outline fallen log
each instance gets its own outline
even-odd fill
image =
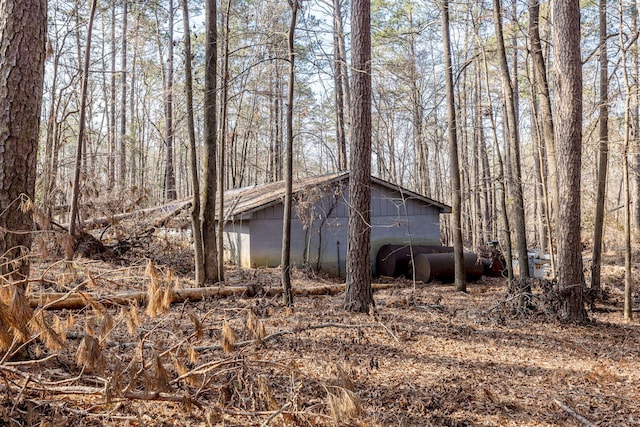
[[[93,293],[83,292],[55,293],[45,293],[29,296],[29,303],[32,308],[41,307],[46,310],[80,309],[96,302],[108,307],[126,305],[131,303],[144,304],[147,299],[147,291],[133,291],[110,295],[101,295]],[[252,286],[239,286],[219,287],[214,287],[176,289],[172,291],[172,304],[190,301],[195,302],[211,297],[217,298],[237,296],[253,297],[257,295],[269,297],[274,297],[282,294],[282,288],[257,289]],[[334,295],[344,291],[345,285],[329,285],[310,288],[292,288],[293,295],[303,296],[324,295]],[[396,284],[372,284],[373,290],[387,289],[396,286]]]
[[[181,210],[192,202],[192,198],[182,200],[173,202],[159,206],[152,207],[130,212],[129,212],[91,219],[84,221],[82,225],[84,230],[88,229],[97,228],[130,218],[137,217],[142,217],[159,212],[167,212],[170,219],[171,213],[177,210]],[[62,227],[68,228],[68,224],[62,224]]]

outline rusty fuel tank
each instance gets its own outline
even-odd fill
[[[410,274],[412,258],[419,254],[432,253],[444,253],[453,252],[453,247],[447,246],[425,245],[400,245],[388,244],[382,246],[378,251],[376,260],[377,272],[378,276],[398,277]]]
[[[454,257],[454,253],[425,253],[414,256],[414,266],[415,278],[426,283],[435,280],[445,282],[453,282],[455,278]],[[484,272],[484,266],[482,261],[474,252],[464,252],[464,266],[467,281],[474,281],[480,279]]]

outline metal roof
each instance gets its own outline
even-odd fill
[[[240,216],[245,217],[254,212],[284,201],[285,193],[285,180],[276,182],[229,190],[225,191],[225,221]],[[333,184],[343,181],[348,182],[349,171],[334,173],[309,177],[293,181],[293,195],[298,194],[303,191],[314,187]],[[426,204],[434,206],[440,209],[440,213],[451,213],[451,207],[387,181],[371,176],[372,183],[402,194],[403,198],[415,199]]]

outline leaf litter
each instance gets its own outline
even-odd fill
[[[640,425],[640,330],[637,322],[623,322],[619,312],[589,312],[592,322],[584,327],[561,323],[543,309],[521,312],[509,304],[503,279],[485,279],[468,285],[468,293],[456,293],[452,286],[386,279],[393,287],[375,292],[377,310],[369,314],[356,314],[343,311],[343,294],[296,296],[294,309],[281,306],[280,296],[269,297],[265,290],[280,287],[278,269],[240,270],[228,265],[225,286],[250,286],[261,291],[254,296],[208,297],[199,301],[171,304],[166,295],[171,289],[195,287],[191,279],[171,268],[148,261],[118,265],[102,261],[79,259],[72,263],[35,266],[29,294],[75,290],[107,296],[127,291],[147,291],[147,305],[135,303],[105,306],[89,297],[87,306],[79,310],[43,311],[35,308],[31,341],[11,359],[0,356],[0,425],[56,426],[263,426],[627,426]],[[295,269],[292,286],[297,289],[340,285],[337,280]],[[614,306],[623,283],[611,280],[607,288]],[[6,311],[8,296],[0,307],[2,323],[13,319]],[[2,333],[3,351],[17,347]],[[15,326],[16,335],[28,332]],[[535,288],[542,302],[542,288]]]

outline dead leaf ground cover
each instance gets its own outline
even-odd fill
[[[376,292],[377,314],[369,315],[347,313],[342,309],[343,295],[298,297],[292,310],[281,306],[279,297],[231,297],[163,306],[161,299],[153,310],[135,306],[106,307],[94,301],[83,310],[48,312],[44,316],[54,331],[66,339],[61,350],[46,349],[41,337],[28,346],[29,360],[0,361],[0,425],[148,426],[298,426],[575,426],[584,425],[613,426],[640,425],[640,331],[637,322],[623,323],[620,313],[589,313],[594,322],[586,326],[561,324],[543,312],[518,313],[504,303],[506,283],[500,279],[485,279],[469,285],[467,294],[454,292],[452,286],[395,281],[393,288]],[[33,271],[32,293],[73,289],[107,295],[128,290],[145,290],[155,279],[157,288],[194,286],[189,278],[159,267],[154,280],[143,262],[121,265],[79,259],[72,266],[62,263],[43,265]],[[225,285],[250,285],[259,290],[280,286],[278,270],[239,271],[229,266]],[[297,288],[338,283],[296,270],[293,284]],[[609,283],[609,292],[615,303],[621,283]]]

